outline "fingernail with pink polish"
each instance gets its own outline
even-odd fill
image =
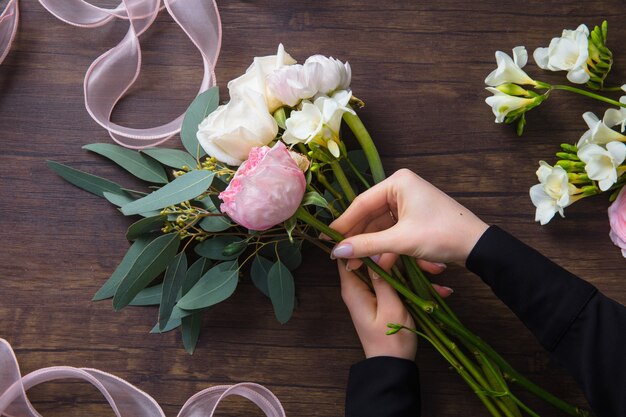
[[[348,258],[352,256],[353,254],[353,249],[352,245],[348,243],[344,244],[343,243],[338,245],[332,250],[331,257],[331,259],[344,258]]]
[[[381,255],[379,254],[375,255],[374,255],[370,257],[374,262],[378,264],[379,260],[381,259]]]
[[[440,287],[443,288],[443,289],[448,291],[450,294],[454,293],[454,290],[452,288],[444,286]]]
[[[443,269],[446,269],[447,267],[448,266],[444,263],[435,263],[433,264]]]

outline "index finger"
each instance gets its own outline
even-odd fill
[[[386,180],[375,185],[358,196],[353,201],[343,214],[333,221],[330,225],[331,228],[343,234],[352,229],[356,224],[379,216],[389,211],[390,207],[388,200],[388,183]]]

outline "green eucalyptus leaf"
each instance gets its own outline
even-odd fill
[[[98,301],[113,297],[118,286],[123,277],[126,276],[132,265],[139,255],[152,240],[149,238],[139,238],[130,247],[126,254],[116,269],[110,277],[94,296],[91,300]]]
[[[166,216],[160,215],[144,218],[132,224],[128,229],[126,235],[127,240],[131,241],[135,240],[145,234],[157,231],[160,231],[164,223]]]
[[[180,134],[181,140],[186,150],[194,157],[198,159],[206,154],[199,144],[196,136],[199,124],[212,112],[219,106],[219,88],[215,86],[200,94],[195,98],[187,110],[184,117]]]
[[[165,333],[175,329],[182,325],[182,319],[180,318],[171,318],[162,330],[161,331],[159,323],[158,323],[152,328],[150,332],[151,334],[160,333]]]
[[[293,243],[293,239],[292,234],[297,224],[297,216],[295,215],[288,219],[283,222],[283,226],[284,226],[288,236],[289,240]]]
[[[194,198],[205,192],[210,186],[215,173],[204,170],[196,170],[187,173],[175,179],[161,188],[142,198],[123,206],[122,213],[126,215],[138,214],[148,211],[160,209],[186,201]]]
[[[301,247],[301,242],[297,241],[293,243],[285,240],[271,241],[263,247],[259,252],[262,255],[274,260],[279,260],[291,270],[295,270],[302,262]]]
[[[160,303],[163,287],[162,283],[154,286],[146,288],[140,291],[130,303],[129,305],[134,306],[144,306],[157,305]]]
[[[254,259],[251,268],[251,278],[254,284],[265,296],[270,297],[268,285],[268,277],[269,271],[273,264],[273,262],[257,254]]]
[[[219,232],[223,231],[227,229],[232,225],[230,220],[227,216],[217,215],[215,216],[209,216],[204,218],[199,222],[199,226],[204,230],[208,232]]]
[[[187,152],[176,149],[162,148],[150,148],[141,150],[141,152],[151,157],[160,163],[169,167],[180,169],[193,169],[197,167],[197,160]]]
[[[113,298],[113,305],[114,309],[118,310],[128,305],[139,292],[144,288],[157,276],[166,269],[167,266],[177,253],[180,242],[178,235],[174,233],[170,233],[158,237],[147,245],[138,255],[120,282]]]
[[[200,243],[195,246],[195,251],[198,255],[215,260],[231,260],[237,258],[246,248],[247,244],[242,244],[239,242],[245,242],[241,238],[233,236],[219,236],[214,238],[208,239]],[[238,243],[237,251],[226,253],[228,254],[224,254],[225,248],[234,243]]]
[[[116,194],[108,192],[104,192],[104,198],[108,200],[112,204],[118,207],[122,207],[123,205],[127,204],[136,200],[136,199],[129,194],[125,190],[123,194]],[[141,216],[146,217],[152,217],[160,215],[160,211],[156,210],[152,210],[154,211],[149,211],[144,213],[140,213]]]
[[[231,261],[218,264],[205,273],[195,285],[178,301],[177,306],[182,309],[189,310],[193,310],[208,307],[216,304],[230,297],[236,288],[238,281],[238,270],[236,261]]]
[[[181,289],[187,273],[187,259],[184,251],[182,251],[170,262],[165,273],[163,283],[163,290],[161,294],[159,313],[159,324],[161,331],[165,328],[170,318],[173,308],[176,303],[177,297]]]
[[[168,182],[167,174],[162,166],[153,159],[147,158],[137,151],[131,150],[114,144],[106,143],[95,143],[83,146],[83,149],[96,153],[109,159],[138,178],[142,180],[154,183],[163,184]]]
[[[317,191],[312,191],[305,194],[301,204],[302,206],[313,205],[324,208],[328,208],[328,201],[321,195]]]
[[[78,187],[93,194],[103,197],[105,192],[117,194],[123,194],[124,192],[120,185],[105,179],[70,167],[53,161],[46,161],[48,167],[54,171],[65,180]]]
[[[188,354],[193,354],[195,350],[201,329],[202,313],[198,313],[196,312],[182,319],[182,325],[181,329],[183,344]]]
[[[186,294],[198,281],[212,266],[212,261],[205,257],[201,257],[189,267],[182,285],[181,291],[180,292],[181,296]]]
[[[293,277],[288,268],[282,262],[278,261],[273,264],[268,273],[268,285],[270,297],[274,310],[275,315],[278,321],[282,324],[286,323],[291,317],[294,309],[295,301],[295,287]]]

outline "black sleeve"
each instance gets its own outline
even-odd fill
[[[467,259],[467,268],[481,277],[501,300],[514,312],[537,338],[575,378],[585,394],[593,410],[598,417],[609,417],[626,416],[626,308],[600,293],[594,286],[563,269],[536,251],[497,227],[492,226],[481,237]]]
[[[383,356],[370,358],[356,364],[351,367],[346,395],[345,417],[419,417],[421,405],[420,399],[418,370],[415,362],[409,360]]]

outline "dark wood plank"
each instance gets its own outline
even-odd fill
[[[93,30],[73,28],[55,19],[35,1],[22,1],[22,23],[13,49],[0,69],[0,176],[0,227],[2,234],[0,262],[0,335],[13,344],[24,372],[56,364],[101,368],[130,381],[154,396],[172,416],[195,391],[216,384],[255,381],[270,387],[283,402],[288,416],[338,416],[343,414],[344,389],[350,365],[362,358],[361,348],[341,299],[334,264],[312,247],[297,274],[298,307],[293,319],[283,327],[275,321],[269,302],[245,279],[234,297],[207,315],[196,355],[188,356],[182,348],[179,334],[147,335],[157,316],[153,308],[130,308],[114,314],[108,302],[92,303],[90,298],[117,265],[128,246],[123,233],[130,222],[104,201],[70,186],[45,167],[44,160],[55,159],[132,186],[133,180],[97,157],[79,149],[86,143],[109,140],[105,132],[90,119],[83,106],[82,78],[93,59],[119,41],[127,29],[124,21]],[[225,36],[217,72],[221,86],[244,71],[254,55],[272,54],[280,41],[300,61],[313,53],[329,54],[352,63],[354,93],[368,103],[361,113],[378,144],[388,172],[407,166],[454,196],[490,222],[503,227],[625,304],[626,290],[623,280],[623,259],[608,239],[607,200],[601,196],[568,208],[566,220],[557,219],[545,228],[535,224],[528,194],[538,159],[549,160],[560,142],[575,142],[586,128],[580,114],[590,109],[600,114],[605,106],[556,92],[548,103],[530,114],[527,134],[519,139],[508,126],[496,126],[484,100],[483,79],[495,67],[494,52],[523,44],[531,51],[546,44],[564,28],[599,24],[602,17],[609,19],[609,40],[616,57],[613,80],[626,80],[626,35],[624,3],[614,0],[578,2],[541,1],[519,2],[448,0],[433,2],[324,0],[304,3],[284,0],[270,2],[220,1]],[[196,91],[201,76],[200,57],[169,16],[163,13],[142,41],[145,66],[140,81],[115,114],[116,121],[138,127],[165,122],[183,112]],[[457,289],[450,304],[471,328],[489,342],[524,373],[558,395],[577,404],[586,404],[574,381],[545,353],[532,336],[475,276],[454,265],[438,280]],[[423,382],[424,416],[485,415],[482,407],[460,380],[428,346],[421,347],[418,359]],[[104,415],[106,408],[98,392],[84,384],[49,384],[33,391],[31,398],[43,414],[50,416]],[[244,401],[229,400],[228,416],[261,415]],[[547,405],[530,401],[542,415],[556,415]],[[557,79],[531,66],[528,72],[547,80]]]

